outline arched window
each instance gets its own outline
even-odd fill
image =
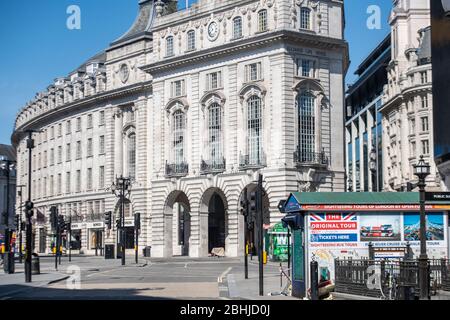
[[[209,151],[210,161],[214,164],[220,163],[222,156],[222,123],[221,108],[218,103],[213,103],[208,110],[208,137]]]
[[[241,17],[237,17],[233,19],[233,39],[237,39],[242,37],[243,33],[242,26],[242,19]]]
[[[128,174],[130,178],[134,179],[136,176],[136,133],[132,133],[128,135]]]
[[[300,28],[310,30],[311,28],[311,11],[309,8],[303,7],[302,7],[300,11]]]
[[[247,145],[249,156],[249,164],[260,164],[262,159],[262,116],[261,99],[257,96],[253,96],[248,99],[247,105]]]
[[[316,101],[315,97],[312,93],[308,92],[302,92],[298,98],[298,143],[299,141],[298,149],[301,162],[310,162],[314,161],[314,157],[316,148],[315,143],[316,138],[315,111],[315,107]]]
[[[267,14],[267,10],[263,9],[258,12],[258,30],[259,32],[263,32],[267,30],[268,26]]]
[[[173,38],[172,36],[168,36],[166,40],[166,56],[170,56],[174,55],[174,45]]]
[[[187,34],[187,50],[190,51],[195,50],[196,48],[196,35],[194,30],[189,30]]]
[[[185,156],[184,151],[185,129],[185,115],[183,111],[177,110],[173,115],[173,144],[174,160],[175,164],[179,165],[183,163]]]

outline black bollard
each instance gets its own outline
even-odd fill
[[[310,264],[310,272],[311,292],[311,300],[319,300],[319,291],[318,272],[318,262],[313,260]]]

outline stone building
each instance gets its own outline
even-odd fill
[[[440,183],[433,157],[433,120],[431,48],[430,9],[429,0],[399,0],[393,2],[393,9],[390,17],[392,50],[391,59],[388,66],[388,83],[384,89],[383,106],[380,111],[383,116],[382,125],[384,129],[383,136],[383,154],[384,190],[389,191],[406,191],[414,188],[418,178],[414,175],[413,165],[417,163],[421,155],[431,164],[431,174],[427,179],[428,189],[439,189]]]
[[[278,202],[295,190],[322,191],[343,191],[345,184],[344,153],[344,80],[348,65],[348,45],[343,39],[345,21],[342,0],[201,0],[186,10],[174,12],[163,1],[140,0],[138,17],[127,33],[66,77],[58,79],[45,92],[40,93],[18,113],[13,139],[18,155],[18,183],[26,184],[28,174],[32,174],[32,197],[38,212],[35,216],[36,244],[40,251],[49,251],[51,240],[48,218],[49,207],[56,204],[62,213],[76,218],[78,230],[71,241],[84,252],[92,254],[96,246],[116,243],[116,229],[104,232],[102,216],[105,211],[113,211],[116,219],[118,215],[118,200],[109,190],[117,175],[130,176],[133,180],[131,195],[126,205],[127,248],[133,248],[133,213],[140,212],[142,219],[139,246],[151,245],[153,257],[168,257],[174,255],[207,256],[213,247],[224,247],[226,256],[239,256],[243,251],[244,225],[239,206],[244,188],[254,189],[258,173],[264,174],[264,210],[269,210],[273,222],[279,222]],[[43,130],[35,135],[37,145],[33,152],[33,171],[27,173],[26,129]]]

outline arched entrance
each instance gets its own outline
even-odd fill
[[[187,195],[181,191],[173,191],[168,197],[166,203],[164,213],[164,230],[165,246],[168,253],[166,256],[178,255],[189,256],[189,247],[191,232],[191,210],[189,201]]]
[[[225,219],[225,205],[221,197],[218,193],[214,193],[211,198],[209,203],[208,210],[208,253],[214,248],[225,248],[226,231],[225,226],[226,226]]]

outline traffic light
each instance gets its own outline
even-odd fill
[[[248,200],[246,199],[242,199],[240,203],[241,203],[241,214],[245,217],[247,217],[249,212],[248,211]]]
[[[138,231],[139,230],[141,229],[140,218],[140,213],[138,212],[139,213],[135,213],[135,227]]]
[[[63,215],[59,215],[58,218],[58,227],[60,231],[64,230],[66,226],[65,222],[64,217]]]
[[[257,211],[257,193],[258,192],[254,191],[250,193],[250,201],[249,210],[250,216],[256,217]]]
[[[109,211],[107,212],[106,212],[104,217],[105,221],[104,220],[105,224],[105,225],[108,230],[111,230],[112,226],[112,213],[113,212]]]
[[[57,208],[56,206],[52,206],[50,209],[50,222],[52,230],[56,231],[58,226],[58,219]]]
[[[31,218],[33,216],[33,212],[34,206],[33,202],[29,201],[26,201],[25,204],[26,214],[28,218]]]

